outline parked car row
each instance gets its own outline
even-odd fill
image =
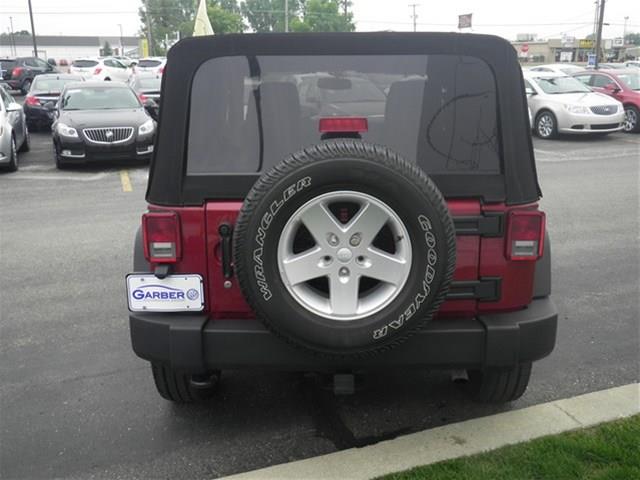
[[[541,138],[550,139],[561,133],[578,134],[597,134],[604,135],[617,131],[640,132],[640,69],[632,67],[626,68],[588,70],[569,64],[550,64],[525,69],[523,73],[529,108],[531,113],[531,123],[533,131]]]
[[[23,109],[4,88],[0,84],[0,168],[10,171],[15,171],[18,167],[18,153],[28,151],[30,147],[29,133]]]

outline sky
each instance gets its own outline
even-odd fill
[[[495,34],[514,40],[517,33],[535,33],[542,38],[558,38],[563,35],[581,38],[592,32],[595,8],[594,0],[537,0],[533,1],[517,0],[451,0],[438,2],[431,0],[353,0],[353,10],[358,31],[392,30],[399,31],[413,31],[412,8],[408,5],[416,2],[417,31],[457,31],[457,15],[473,13],[473,28],[467,32]],[[119,36],[121,24],[124,35],[136,35],[139,28],[137,10],[141,2],[137,0],[32,0],[36,33],[44,35],[86,35]],[[628,16],[627,31],[640,32],[640,0],[606,0],[605,23],[603,34],[604,38],[622,37],[624,27],[624,17]],[[0,31],[8,33],[12,16],[14,30],[30,30],[27,0],[1,0],[0,5]]]

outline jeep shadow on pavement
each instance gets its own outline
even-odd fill
[[[126,276],[131,336],[135,354],[150,362],[159,395],[176,402],[188,402],[213,395],[222,370],[239,368],[318,372],[334,375],[337,390],[349,391],[353,373],[390,369],[451,369],[465,374],[472,397],[481,402],[507,402],[519,398],[528,386],[533,362],[550,354],[556,341],[557,313],[550,296],[550,251],[529,130],[523,80],[514,50],[508,42],[493,36],[428,33],[230,35],[184,39],[171,49],[163,80],[163,102],[146,196],[149,206],[135,239],[134,272]]]

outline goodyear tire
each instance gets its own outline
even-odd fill
[[[333,140],[311,147],[290,156],[258,180],[244,202],[234,231],[234,263],[241,288],[248,302],[269,329],[286,340],[305,349],[336,357],[359,356],[383,352],[402,342],[432,317],[444,300],[455,266],[455,231],[446,203],[435,185],[424,172],[386,148],[354,140]]]

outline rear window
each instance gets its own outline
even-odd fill
[[[137,88],[145,90],[160,90],[161,86],[161,78],[137,78],[135,84]]]
[[[82,77],[78,76],[74,77],[56,78],[44,78],[41,76],[36,76],[34,80],[33,85],[31,89],[32,93],[37,92],[60,93],[65,85],[73,82],[82,81]]]
[[[208,60],[196,71],[191,91],[187,173],[192,175],[223,173],[254,173],[270,168],[291,153],[323,140],[318,128],[320,119],[330,117],[365,117],[368,123],[368,131],[362,134],[363,140],[388,146],[432,174],[499,174],[501,170],[495,79],[487,64],[473,57],[446,55],[318,55],[314,56],[292,56],[222,57]]]
[[[134,93],[128,88],[92,87],[86,87],[82,88],[71,88],[65,91],[62,98],[62,110],[104,110],[139,108],[140,104],[138,99]]]
[[[138,64],[138,66],[144,68],[148,68],[160,66],[162,62],[159,60],[153,60],[150,59],[146,60],[140,60]]]
[[[98,65],[98,61],[92,60],[75,60],[71,63],[73,67],[82,68],[87,68],[94,67]]]

